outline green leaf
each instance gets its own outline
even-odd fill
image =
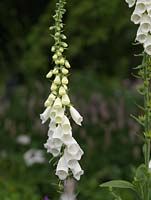
[[[130,189],[134,191],[136,191],[136,190],[135,186],[131,183],[127,181],[119,180],[115,180],[111,181],[101,184],[100,187],[106,187],[117,188]]]
[[[148,177],[148,174],[146,166],[143,164],[142,164],[137,168],[136,173],[136,175],[135,175],[138,181],[140,181],[142,184],[144,182],[145,183]]]

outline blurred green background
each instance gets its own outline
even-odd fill
[[[78,128],[74,125],[74,135],[84,150],[85,154],[81,162],[81,164],[85,171],[85,175],[81,179],[76,188],[77,200],[84,200],[90,199],[95,200],[113,200],[112,196],[109,195],[107,190],[103,190],[99,188],[99,184],[105,181],[113,179],[123,179],[131,180],[135,168],[142,160],[142,153],[141,148],[142,144],[141,133],[141,129],[134,120],[130,118],[130,114],[138,112],[135,105],[135,101],[141,101],[135,90],[137,82],[131,75],[133,67],[137,66],[142,60],[138,57],[134,57],[133,54],[141,53],[141,46],[132,46],[135,36],[137,27],[130,22],[130,17],[132,10],[129,9],[124,1],[118,0],[106,1],[108,0],[82,0],[73,0],[67,2],[67,12],[65,16],[65,31],[68,38],[69,50],[66,52],[72,66],[70,80],[70,95],[77,109],[81,112],[84,117],[84,122],[82,128]],[[29,166],[25,161],[25,153],[31,149],[44,149],[43,145],[47,138],[47,125],[42,126],[38,115],[43,111],[43,104],[49,93],[50,82],[45,79],[45,75],[52,66],[51,53],[50,49],[53,42],[48,29],[54,22],[52,16],[54,13],[56,0],[12,0],[0,0],[0,100],[1,104],[0,109],[0,200],[40,200],[47,196],[52,200],[59,200],[58,185],[58,180],[54,175],[55,167],[47,162],[52,158],[44,152],[45,162],[38,163],[34,163]],[[131,200],[135,199],[134,194],[121,191],[123,196],[123,200]],[[18,138],[22,136],[29,136],[24,140]]]

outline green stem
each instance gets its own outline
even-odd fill
[[[149,80],[148,75],[149,77],[148,66],[148,57],[145,53],[144,56],[143,60],[144,74],[144,99],[145,115],[145,133],[148,133],[150,130],[150,111],[148,106],[149,100],[150,102],[149,91]],[[149,172],[149,168],[150,152],[150,137],[149,139],[146,135],[145,137],[145,153],[144,151],[145,155],[144,154],[145,158],[145,164],[148,174]],[[144,195],[145,193],[145,199],[143,200],[149,200],[149,178],[148,178],[145,185],[145,190]]]

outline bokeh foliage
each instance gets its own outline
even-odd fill
[[[108,1],[104,0],[96,0],[98,1],[89,0],[85,1],[75,0],[73,1],[69,1],[67,7],[67,13],[65,17],[65,30],[68,37],[69,47],[68,55],[72,64],[75,69],[92,69],[98,71],[102,74],[107,74],[111,76],[116,75],[126,77],[129,72],[129,67],[137,62],[137,60],[132,59],[132,53],[131,44],[135,35],[135,27],[133,27],[129,20],[131,11],[127,9],[127,5],[123,1],[119,0]],[[0,4],[1,16],[0,22],[1,26],[1,33],[2,35],[0,39],[2,48],[0,52],[0,61],[4,71],[14,71],[15,69],[29,75],[36,75],[40,73],[45,73],[48,69],[48,67],[51,63],[50,47],[53,41],[50,37],[48,27],[54,23],[52,16],[54,14],[55,4],[56,0],[35,1],[33,0],[29,2],[25,1],[24,0],[22,5],[18,0],[11,2],[2,0]],[[4,11],[9,9],[9,15]]]
[[[69,48],[67,54],[72,66],[71,74],[70,93],[76,106],[84,116],[84,123],[83,128],[79,129],[74,128],[74,133],[77,139],[85,151],[85,155],[82,161],[82,165],[85,170],[85,175],[81,180],[77,188],[78,199],[85,200],[85,199],[100,200],[112,199],[113,198],[99,188],[100,183],[107,180],[121,178],[130,179],[134,168],[141,161],[141,139],[135,134],[140,132],[140,128],[130,117],[130,113],[136,112],[131,98],[137,98],[134,89],[135,85],[128,80],[121,82],[119,78],[126,78],[130,76],[131,67],[136,66],[138,62],[138,58],[134,58],[132,54],[140,51],[139,47],[132,48],[131,44],[135,36],[135,28],[129,21],[131,11],[127,7],[124,1],[118,0],[106,1],[108,0],[88,0],[84,1],[78,0],[68,1],[67,8],[67,12],[65,18],[65,31],[68,38]],[[57,183],[54,173],[54,168],[47,162],[43,165],[36,165],[30,168],[25,165],[23,158],[23,153],[30,148],[38,148],[43,149],[43,144],[46,140],[46,129],[40,125],[39,114],[43,109],[43,103],[49,92],[49,83],[45,79],[45,74],[52,66],[51,54],[50,50],[53,40],[50,36],[48,27],[54,23],[52,16],[54,12],[56,0],[39,0],[23,1],[15,0],[11,1],[7,0],[1,0],[0,3],[0,65],[1,69],[0,78],[0,100],[1,104],[0,113],[0,185],[0,199],[9,200],[16,200],[25,199],[38,200],[47,195],[53,200],[58,200],[59,194],[55,192],[57,188],[51,183]],[[32,139],[32,144],[26,147],[22,147],[16,143],[16,137],[21,134],[28,134]],[[130,192],[125,198],[124,200],[133,199],[133,195]],[[6,153],[5,157],[2,152]]]

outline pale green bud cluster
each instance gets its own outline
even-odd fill
[[[52,59],[55,65],[53,70],[50,70],[46,76],[47,78],[51,78],[54,77],[51,87],[51,93],[62,100],[62,104],[64,105],[68,105],[70,104],[70,100],[68,96],[68,78],[69,70],[67,70],[71,67],[68,60],[67,60],[63,54],[64,54],[64,52],[68,46],[68,44],[64,41],[68,38],[63,34],[63,25],[62,21],[63,15],[65,12],[64,6],[65,2],[61,1],[57,4],[57,9],[55,14],[53,17],[55,20],[55,25],[50,27],[49,29],[54,32],[52,34],[55,41],[54,45],[52,46],[51,50],[53,54]],[[48,104],[49,103],[45,104],[48,105]]]

